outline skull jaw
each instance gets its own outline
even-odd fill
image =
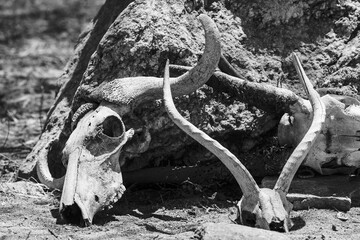
[[[238,220],[241,224],[253,227],[262,228],[262,229],[288,232],[292,228],[293,224],[289,216],[289,214],[292,208],[292,204],[287,201],[285,194],[281,194],[280,192],[270,189],[262,188],[259,193],[259,195],[249,196],[243,196],[237,205],[238,211]]]
[[[94,215],[105,207],[114,203],[120,199],[125,191],[125,187],[122,183],[122,175],[120,171],[118,172],[114,171],[104,164],[99,165],[98,162],[83,162],[79,164],[77,178],[72,184],[76,184],[75,193],[70,197],[67,198],[71,200],[65,202],[61,200],[59,209],[61,218],[66,222],[77,224],[79,224],[86,227],[92,224]],[[68,194],[64,190],[64,195]]]
[[[110,201],[101,203],[96,201],[84,201],[79,194],[75,193],[74,198],[73,204],[69,205],[62,204],[60,208],[60,213],[61,219],[65,222],[74,224],[79,225],[83,227],[87,227],[91,225],[93,221],[95,214],[104,208],[104,207],[114,203],[122,197],[124,190],[125,192],[125,188],[122,184],[120,190]]]
[[[62,204],[60,207],[60,215],[63,222],[70,223],[82,226],[83,227],[87,227],[91,225],[92,223],[92,217],[89,217],[88,210],[80,199],[78,194],[75,194],[73,203],[72,205],[68,205]]]
[[[96,213],[105,207],[117,201],[123,194],[125,190],[123,184],[119,158],[120,152],[125,143],[133,136],[135,130],[131,129],[125,132],[125,127],[114,106],[110,105],[100,105],[97,109],[89,112],[80,119],[76,127],[70,136],[63,151],[63,163],[67,168],[63,190],[60,202],[60,215],[65,222],[77,223],[86,226],[91,224]]]
[[[133,134],[133,129],[126,132],[123,140],[113,152],[94,157],[89,151],[84,148],[74,154],[70,154],[68,164],[63,191],[60,203],[60,215],[65,222],[75,223],[84,226],[88,226],[92,223],[94,215],[105,207],[118,201],[125,192],[119,160],[120,151],[122,147]]]

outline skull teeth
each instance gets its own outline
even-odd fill
[[[124,193],[125,193],[126,189],[124,185],[122,183],[120,187],[120,188],[117,194],[119,199],[120,198],[121,198]]]
[[[118,192],[116,194],[111,201],[111,204],[113,204],[117,202],[123,195],[126,189],[124,185],[122,183],[121,185]]]

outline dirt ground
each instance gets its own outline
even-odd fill
[[[236,216],[236,194],[230,190],[238,188],[233,184],[213,193],[209,190],[200,191],[186,184],[177,187],[153,186],[133,186],[113,208],[106,210],[96,215],[93,225],[87,228],[83,228],[75,225],[62,224],[58,217],[59,197],[59,192],[47,192],[38,184],[29,183],[25,186],[17,186],[15,190],[9,186],[0,185],[0,233],[1,239],[138,239],[190,239],[194,236],[194,232],[201,224],[210,222],[215,223],[232,223]],[[341,215],[335,210],[318,210],[312,209],[292,212],[292,219],[295,225],[288,235],[292,239],[360,239],[360,208],[352,208],[345,216]]]
[[[0,8],[0,213],[0,239],[171,239],[190,239],[194,234],[194,230],[205,222],[224,223],[232,223],[236,217],[235,203],[240,197],[238,186],[225,183],[214,186],[199,186],[186,182],[177,186],[159,185],[131,185],[121,200],[111,208],[96,215],[93,225],[87,228],[61,223],[58,212],[60,192],[49,191],[42,185],[27,181],[14,183],[16,170],[34,145],[41,131],[42,124],[58,90],[59,85],[56,81],[71,54],[78,35],[103,1],[47,1],[31,1],[2,1]],[[289,235],[291,239],[360,239],[360,208],[352,208],[344,217],[335,210],[318,210],[312,209],[292,212],[292,219],[295,224]]]

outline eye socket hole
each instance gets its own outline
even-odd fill
[[[243,211],[242,214],[242,218],[244,225],[249,226],[253,226],[251,227],[255,226],[256,222],[256,215],[252,213],[247,211]]]
[[[95,196],[95,201],[98,202],[99,202],[99,198],[96,194]]]
[[[106,118],[103,123],[103,134],[107,135],[109,137],[117,137],[121,136],[124,132],[124,127],[120,119],[119,119],[114,116],[110,116]]]

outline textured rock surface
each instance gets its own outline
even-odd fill
[[[191,66],[195,64],[201,53],[204,41],[203,32],[196,17],[201,12],[206,12],[216,23],[221,33],[223,53],[246,80],[281,86],[299,93],[300,85],[289,57],[292,51],[299,51],[305,70],[309,77],[317,87],[336,87],[339,92],[357,96],[358,91],[360,36],[358,32],[358,18],[360,14],[360,3],[351,0],[337,1],[314,0],[310,1],[260,0],[252,1],[240,0],[208,1],[204,8],[199,7],[190,12],[186,1],[163,0],[159,1],[136,0],[132,2],[117,18],[104,35],[90,60],[72,106],[68,100],[65,105],[75,110],[83,101],[88,101],[86,93],[104,81],[131,76],[162,76],[165,61],[168,57],[171,63]],[[277,118],[268,113],[262,112],[205,85],[194,94],[178,98],[175,103],[182,114],[194,124],[221,142],[240,158],[251,171],[259,175],[279,171],[279,159],[285,160],[273,137]],[[193,165],[201,161],[213,159],[212,155],[191,140],[169,121],[160,101],[143,104],[130,116],[124,116],[126,126],[135,128],[138,134],[133,141],[142,141],[146,128],[152,137],[148,151],[136,155],[125,152],[121,158],[126,161],[123,170],[127,171],[147,167],[174,165]],[[27,161],[34,162],[34,156],[45,139],[57,138],[51,130],[56,124],[49,121],[42,138]],[[58,143],[51,156],[60,156],[61,148],[68,136],[69,128],[61,131],[63,137]],[[63,112],[60,106],[50,116],[60,115],[62,123],[69,119],[68,110]],[[50,162],[60,162],[60,157],[53,157]],[[68,81],[80,81],[79,75],[76,80],[71,79]]]

